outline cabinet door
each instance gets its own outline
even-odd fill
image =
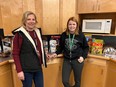
[[[43,68],[44,78],[44,86],[47,87],[64,87],[62,85],[61,72],[61,63],[55,63],[53,64],[48,64],[47,68]]]
[[[77,9],[78,13],[95,13],[97,9],[97,0],[78,0],[77,3]]]
[[[59,34],[59,30],[58,32],[59,28],[59,0],[44,0],[42,1],[43,5],[43,15],[42,26],[42,30],[43,34],[47,34],[45,35],[50,34]]]
[[[12,73],[10,64],[3,64],[5,65],[1,65],[0,68],[0,87],[13,87]]]
[[[90,60],[89,60],[85,61],[85,62],[82,74],[82,80],[81,87],[104,87],[105,78],[106,74],[106,69],[104,65],[103,66],[101,62],[100,64],[98,63],[93,63],[96,61],[91,60],[93,61]]]
[[[109,61],[108,64],[108,68],[107,73],[108,71],[107,75],[107,78],[105,87],[116,87],[116,62],[112,61]]]
[[[13,87],[23,87],[21,80],[18,78],[16,68],[14,63],[11,63],[12,68],[12,72],[13,84],[15,86],[12,86]],[[31,86],[34,87],[34,84]],[[7,87],[11,87],[11,86],[10,86]],[[1,87],[1,86],[0,85],[0,87]]]
[[[98,12],[116,12],[116,0],[98,0]]]
[[[61,6],[60,11],[60,22],[61,30],[64,31],[65,31],[67,26],[67,22],[70,17],[75,16],[76,12],[76,8],[75,10],[76,4],[76,0],[60,0],[60,8]]]
[[[22,83],[21,82],[18,78],[15,65],[14,63],[11,63],[12,69],[13,81],[14,87],[22,87]]]

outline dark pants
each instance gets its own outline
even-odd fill
[[[66,59],[65,58],[63,62],[62,75],[62,80],[64,87],[71,87],[69,83],[69,80],[72,69],[74,73],[74,77],[75,83],[74,87],[80,87],[81,76],[83,65],[85,63],[79,63],[77,59],[70,61]]]
[[[34,80],[35,87],[44,87],[43,84],[43,74],[41,70],[40,71],[34,72],[28,72],[24,73],[25,79],[26,80],[22,81],[23,85],[23,87],[32,87],[32,83]]]

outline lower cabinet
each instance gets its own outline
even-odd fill
[[[59,63],[54,63],[56,64],[50,64],[47,66],[48,67],[43,69],[44,77],[44,87],[63,87],[62,83],[61,74],[62,69],[61,71],[62,67],[61,65],[63,64]]]
[[[44,87],[64,87],[62,83],[62,67],[63,59],[61,58],[57,58],[52,61],[51,62],[53,63],[49,64],[48,64],[47,68],[43,68],[44,78]],[[71,74],[69,82],[72,87],[74,84],[74,79],[73,72],[71,72]]]
[[[61,65],[63,64],[59,63],[54,63],[56,64],[48,64],[47,68],[45,68],[43,67],[44,81],[44,87],[63,87],[61,77],[61,70],[62,66]],[[20,80],[18,79],[17,74],[14,63],[12,63],[12,67],[13,79],[14,82],[12,83],[14,83],[14,87],[18,87],[22,87],[22,84]],[[13,86],[10,86],[9,87],[13,87]],[[8,87],[8,86],[6,86],[4,87]],[[34,83],[33,86],[34,87]],[[2,87],[1,85],[0,87]]]
[[[97,58],[91,57],[89,57],[85,60],[83,69],[82,74],[81,83],[81,87],[116,87],[116,60],[112,60],[107,58],[103,58],[95,57]],[[62,80],[62,58],[58,58],[54,59],[52,60],[54,61],[48,62],[48,64],[47,68],[41,67],[43,68],[44,80],[44,87],[63,87]],[[16,70],[15,66],[14,61],[11,61],[6,63],[0,64],[0,87],[22,87],[22,84],[20,80],[18,79]],[[74,84],[74,79],[73,72],[72,72],[70,77],[70,81],[69,81],[72,87]],[[34,87],[34,83],[33,86],[31,87]]]
[[[9,63],[5,63],[7,64],[0,65],[0,87],[13,87],[12,73],[11,69],[11,65]]]
[[[18,79],[16,70],[15,65],[14,63],[11,63],[12,69],[13,78],[13,82],[14,86],[12,87],[23,87],[21,82],[22,81]]]
[[[44,82],[44,87],[63,87],[62,80],[62,59],[56,59],[58,58],[54,59],[54,60],[49,62],[47,66],[47,68],[43,67],[41,68],[43,68]],[[12,63],[12,67],[13,79],[14,87],[22,87],[22,84],[20,80],[18,79],[17,74],[14,63],[12,61],[11,65]],[[73,73],[71,73],[70,82],[71,85],[74,85],[74,83],[73,80],[74,82],[73,77]],[[33,86],[34,87],[34,83]],[[13,87],[12,85],[11,87]]]
[[[82,74],[82,78],[81,81],[82,79],[81,83],[81,87],[105,87],[106,73],[107,73],[106,66],[106,61],[104,60],[95,59],[87,58],[89,59],[85,60],[85,62]]]
[[[109,65],[108,68],[107,73],[108,71],[106,83],[105,87],[116,87],[116,59],[114,63],[114,61],[109,61],[108,64]]]

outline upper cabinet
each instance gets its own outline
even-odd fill
[[[59,32],[59,0],[44,0],[42,1],[43,5],[43,9],[42,12],[43,10],[43,14],[42,29],[42,33],[45,34],[58,34]]]
[[[78,0],[10,0],[10,2],[7,0],[1,0],[0,5],[0,28],[3,28],[4,30],[5,36],[10,35],[12,35],[11,31],[15,29],[21,25],[21,21],[23,13],[26,11],[31,11],[35,13],[37,17],[38,23],[37,22],[37,27],[41,27],[42,29],[42,33],[45,35],[60,34],[65,30],[67,21],[70,18],[68,17],[75,16],[76,14],[76,1]]]
[[[69,17],[77,15],[76,14],[76,0],[42,0],[42,33],[45,35],[60,34],[65,30],[67,21],[69,18]]]
[[[65,31],[65,30],[67,26],[67,22],[70,17],[75,16],[76,18],[76,1],[78,0],[60,0],[60,27],[61,31]]]
[[[96,6],[97,0],[78,0],[77,3],[77,12],[80,13],[95,13],[96,11]]]
[[[5,37],[6,36],[12,35],[12,30],[13,30],[19,27],[20,25],[21,27],[21,22],[22,16],[25,11],[30,11],[34,12],[37,16],[38,22],[37,26],[41,26],[42,14],[41,15],[42,11],[41,9],[42,9],[41,3],[43,2],[40,0],[9,0],[11,1],[5,0],[0,0],[0,28],[3,28],[4,30]]]
[[[99,13],[112,12],[116,12],[116,1],[114,0],[78,0],[77,3],[77,10],[79,14],[84,13]]]
[[[98,12],[116,12],[116,0],[98,0]]]

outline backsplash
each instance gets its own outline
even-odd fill
[[[86,36],[87,42],[88,40],[89,48],[90,48],[89,51],[90,54],[101,55],[106,57],[110,57],[111,58],[116,59],[116,36],[104,35],[97,35],[87,34]]]
[[[99,39],[105,40],[104,41],[104,47],[112,47],[116,49],[116,36],[108,36],[96,35],[92,35],[92,38]]]

